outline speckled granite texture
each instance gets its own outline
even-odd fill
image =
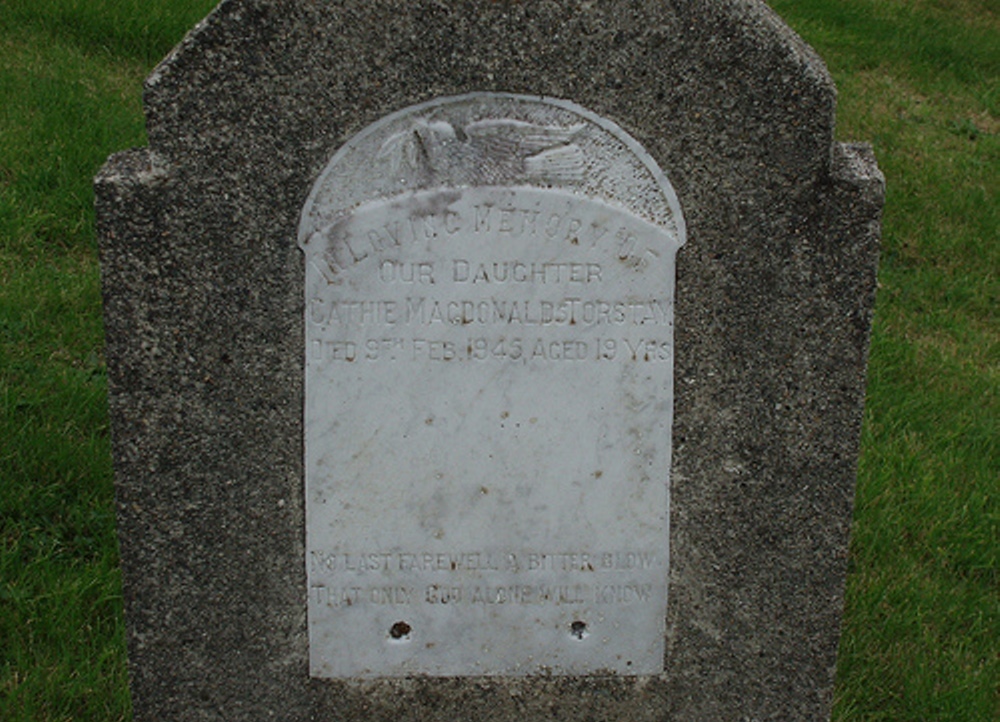
[[[690,720],[746,722],[828,719],[840,623],[884,185],[869,148],[833,141],[835,90],[822,61],[762,3],[749,0],[582,1],[426,0],[227,0],[183,41],[147,81],[145,99],[150,147],[114,155],[96,179],[120,536],[135,718],[140,721],[305,720],[375,721]],[[484,89],[568,99],[620,125],[651,154],[673,182],[687,222],[688,240],[678,257],[670,583],[664,675],[654,678],[458,678],[355,682],[310,679],[307,659],[302,440],[303,378],[303,259],[295,241],[299,214],[315,180],[340,144],[390,111],[434,98]]]

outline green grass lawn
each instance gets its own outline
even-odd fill
[[[825,58],[840,88],[839,138],[872,141],[887,181],[887,203],[845,621],[838,671],[836,719],[899,721],[1000,719],[1000,511],[1000,409],[998,405],[998,272],[1000,268],[1000,8],[996,0],[773,0],[772,4]],[[0,0],[0,721],[126,720],[129,713],[112,497],[97,259],[93,225],[91,178],[110,152],[144,143],[140,101],[142,78],[213,4],[212,0]]]

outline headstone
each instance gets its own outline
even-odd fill
[[[823,64],[764,4],[755,2],[575,3],[228,0],[199,25],[148,79],[145,102],[150,147],[114,155],[96,179],[118,510],[134,713],[137,720],[543,720],[815,720],[829,717],[842,601],[884,183],[868,148],[833,141],[835,92]]]

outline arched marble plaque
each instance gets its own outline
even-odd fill
[[[668,565],[669,480],[673,391],[673,300],[676,251],[684,242],[684,222],[672,187],[650,156],[618,126],[568,101],[482,92],[404,108],[366,128],[336,153],[317,181],[302,213],[299,240],[306,257],[306,384],[305,421],[306,526],[311,674],[331,678],[561,674],[655,674],[663,671]]]

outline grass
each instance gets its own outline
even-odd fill
[[[840,651],[835,720],[978,721],[1000,719],[1000,578],[998,347],[997,321],[1000,219],[1000,11],[995,0],[773,0],[772,5],[824,56],[840,88],[839,137],[872,141],[889,185],[843,638]],[[110,152],[144,143],[139,97],[146,73],[214,3],[209,0],[0,0],[0,376],[0,720],[129,720],[106,412],[98,272],[93,228],[91,178]]]

